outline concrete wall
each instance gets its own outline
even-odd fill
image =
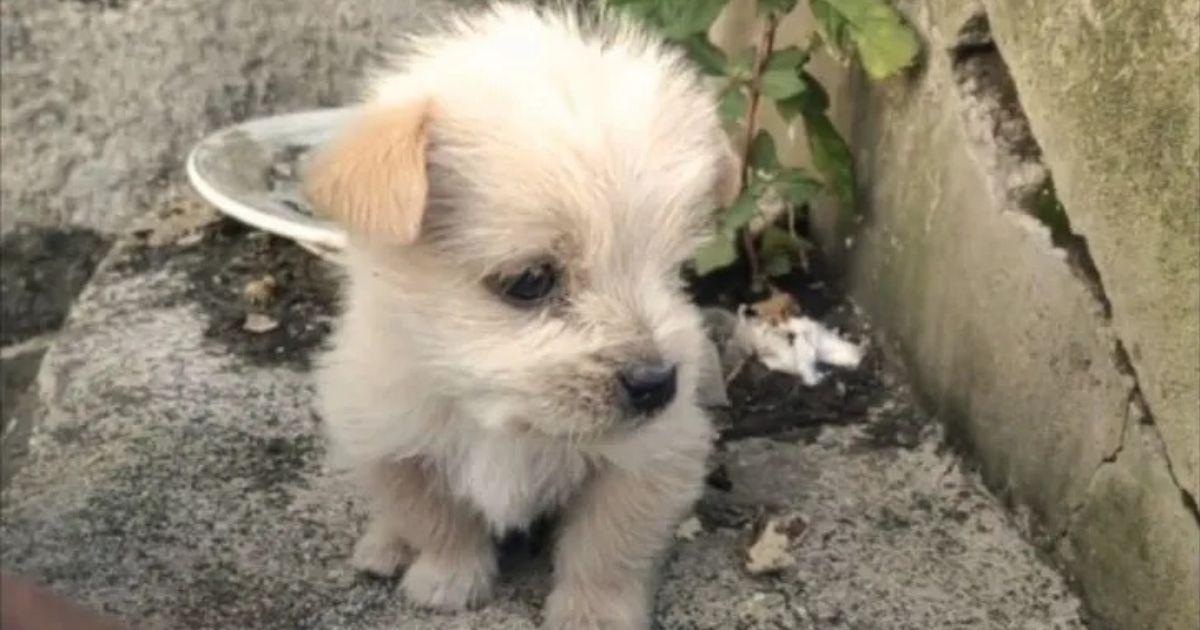
[[[898,4],[923,37],[925,58],[911,75],[872,85],[852,72],[841,93],[840,120],[855,146],[864,223],[856,227],[830,207],[820,207],[813,219],[824,248],[846,270],[851,292],[898,344],[929,404],[979,460],[984,479],[1026,518],[1029,531],[1073,574],[1103,628],[1195,628],[1200,618],[1200,522],[1195,503],[1200,487],[1200,3],[1195,0],[902,1]]]
[[[1129,356],[1140,386],[1162,434],[1177,481],[1193,498],[1200,496],[1200,398],[1200,360],[1198,306],[1200,302],[1200,50],[1200,2],[1189,0],[1054,3],[988,1],[992,29],[1011,69],[1024,106],[1077,233],[1086,238],[1112,308],[1112,323]]]

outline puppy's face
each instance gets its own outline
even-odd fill
[[[361,120],[313,164],[308,185],[317,206],[341,219],[352,233],[351,276],[370,287],[378,324],[403,341],[401,350],[437,387],[486,425],[568,439],[588,439],[634,428],[693,399],[703,331],[683,291],[679,268],[710,233],[711,210],[737,189],[736,170],[708,99],[690,79],[653,67],[656,90],[635,94],[618,90],[630,77],[567,79],[515,77],[521,90],[501,81],[482,99],[475,84],[403,81],[365,110]],[[624,68],[644,83],[646,67]]]

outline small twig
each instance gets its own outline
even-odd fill
[[[750,100],[747,117],[745,139],[742,156],[742,178],[743,188],[749,185],[751,172],[751,151],[754,138],[758,129],[758,113],[761,97],[761,77],[772,48],[777,24],[777,17],[772,13],[768,13],[765,18],[756,54],[750,88]],[[753,236],[747,228],[742,233],[745,251],[750,270],[752,283],[756,285],[760,277],[760,271],[757,253],[754,247]]]
[[[748,186],[751,172],[750,158],[752,143],[758,127],[758,111],[761,98],[761,78],[768,57],[772,47],[777,23],[777,18],[773,13],[767,13],[756,54],[750,88],[750,100],[747,117],[745,140],[743,148],[742,163],[743,187]]]
[[[743,370],[753,355],[752,354],[748,354],[739,361],[725,378],[725,384],[726,386],[730,385]]]
[[[754,245],[754,239],[752,234],[749,229],[743,229],[742,235],[743,245],[750,270],[750,279],[755,291],[759,285],[760,273],[758,257]]]

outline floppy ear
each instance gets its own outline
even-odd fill
[[[742,183],[742,174],[741,161],[734,151],[729,142],[722,138],[722,152],[717,164],[717,178],[714,189],[716,200],[720,208],[728,208],[735,202],[741,193]]]
[[[339,221],[351,232],[382,241],[404,244],[412,243],[419,235],[426,204],[428,189],[426,161],[428,102],[421,100],[406,104],[386,106],[371,106],[339,137],[317,154],[305,173],[305,193],[319,213]]]

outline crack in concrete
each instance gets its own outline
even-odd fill
[[[1164,443],[1153,413],[1143,395],[1139,377],[1123,341],[1112,326],[1113,313],[1103,280],[1091,255],[1086,238],[1072,229],[1068,214],[1055,193],[1052,175],[1042,159],[1042,151],[1021,105],[1015,84],[991,33],[987,13],[981,10],[966,20],[958,32],[955,44],[950,50],[953,74],[964,102],[964,122],[968,133],[983,150],[983,159],[998,176],[992,179],[999,197],[1006,200],[1023,214],[1033,218],[1048,231],[1050,245],[1064,253],[1067,267],[1093,298],[1105,326],[1113,339],[1112,360],[1117,371],[1129,379],[1129,405],[1120,443],[1093,471],[1091,479],[1105,466],[1116,462],[1123,448],[1131,415],[1136,408],[1140,423],[1151,427],[1158,442]],[[1170,477],[1182,495],[1184,505],[1200,525],[1200,514],[1196,500],[1181,483],[1164,448],[1164,457]],[[1074,507],[1061,536],[1065,536],[1083,503]]]
[[[32,352],[43,351],[47,349],[58,335],[58,329],[47,333],[36,336],[5,346],[0,346],[0,361],[15,359],[20,356]]]
[[[1122,424],[1121,433],[1116,447],[1109,453],[1105,455],[1088,476],[1088,481],[1083,496],[1073,504],[1062,528],[1053,534],[1051,548],[1057,548],[1070,534],[1082,511],[1086,507],[1088,498],[1091,494],[1091,489],[1097,477],[1105,467],[1115,464],[1124,449],[1131,425],[1143,422],[1146,415],[1146,410],[1140,399],[1135,387],[1130,390],[1126,399],[1126,412]]]
[[[1182,502],[1197,524],[1200,525],[1200,506],[1198,506],[1196,497],[1192,496],[1180,481],[1165,445],[1165,441],[1159,429],[1151,409],[1142,392],[1138,375],[1124,344],[1114,333],[1114,346],[1113,359],[1118,371],[1130,378],[1133,382],[1130,393],[1130,408],[1136,408],[1140,416],[1138,423],[1150,427],[1166,465],[1168,475],[1180,493]],[[1127,418],[1122,437],[1122,445],[1128,430],[1129,417]],[[1119,448],[1114,455],[1113,462],[1120,451]]]

